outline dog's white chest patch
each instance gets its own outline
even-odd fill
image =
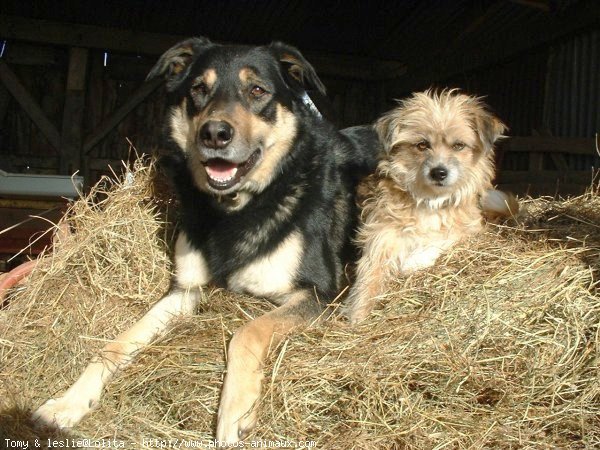
[[[262,297],[274,297],[291,292],[294,288],[294,282],[298,268],[300,264],[303,251],[303,240],[300,232],[292,232],[276,249],[269,254],[258,258],[235,272],[228,278],[228,288],[233,291],[246,293]]]
[[[200,251],[192,247],[187,236],[184,232],[180,232],[176,242],[174,259],[175,261],[175,276],[178,283],[181,287],[187,289],[205,285],[211,280],[211,275],[204,257]]]

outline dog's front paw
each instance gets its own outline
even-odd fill
[[[43,428],[45,427],[63,429],[72,427],[81,421],[81,419],[91,411],[95,403],[91,400],[80,401],[81,399],[74,400],[65,396],[55,399],[51,399],[46,402],[32,414],[32,418],[37,428]]]
[[[245,439],[256,424],[257,418],[257,403],[260,396],[261,382],[262,377],[258,376],[254,379],[248,379],[253,377],[249,377],[244,380],[239,380],[236,384],[229,376],[225,381],[218,414],[217,439],[222,446],[231,445]]]

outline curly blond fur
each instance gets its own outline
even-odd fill
[[[493,146],[503,134],[506,126],[489,112],[480,98],[462,94],[454,89],[435,92],[430,90],[414,94],[408,98],[399,102],[399,107],[386,114],[376,122],[375,127],[384,146],[384,152],[376,172],[369,181],[371,188],[363,209],[363,223],[358,234],[358,240],[363,252],[357,268],[357,277],[345,306],[345,312],[352,322],[357,322],[369,315],[377,296],[381,295],[385,281],[394,275],[403,275],[433,265],[439,256],[463,237],[477,232],[482,228],[482,197],[490,200],[483,202],[484,208],[489,204],[495,215],[509,216],[516,211],[511,197],[492,189],[491,183],[494,173]]]

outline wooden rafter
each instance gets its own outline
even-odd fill
[[[536,9],[546,12],[550,12],[550,4],[548,0],[510,0],[511,2]]]
[[[64,109],[63,113],[61,141],[64,149],[61,161],[61,173],[73,173],[81,169],[81,148],[85,95],[86,79],[88,59],[88,49],[77,47],[72,47],[70,51],[69,65],[67,77]]]
[[[5,39],[12,39],[31,42],[36,42],[73,47],[81,47],[144,55],[159,55],[176,43],[190,36],[161,34],[77,24],[71,24],[0,14],[0,36]],[[305,52],[305,56],[314,64],[320,74],[367,80],[390,78],[390,74],[394,75],[403,73],[404,66],[401,62],[383,60],[367,57]]]

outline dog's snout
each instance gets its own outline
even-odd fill
[[[448,174],[448,170],[444,167],[442,166],[438,166],[433,168],[430,170],[430,178],[434,180],[440,182],[447,178]]]
[[[234,130],[229,123],[223,121],[209,120],[201,127],[199,135],[201,142],[207,147],[215,149],[223,149],[230,143],[233,137]]]

